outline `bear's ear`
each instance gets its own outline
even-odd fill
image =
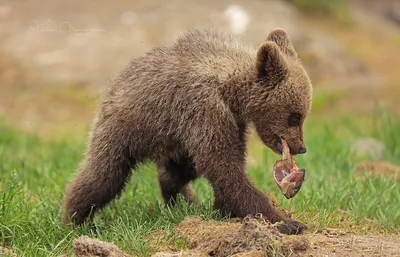
[[[288,67],[285,59],[282,55],[278,47],[275,43],[271,42],[264,42],[259,48],[257,52],[257,57],[256,66],[258,79],[263,80],[267,80],[272,83],[276,84],[283,80],[286,76],[288,72]]]
[[[292,43],[288,35],[285,30],[281,29],[276,29],[272,31],[271,31],[267,38],[267,41],[275,42],[280,49],[280,50],[287,55],[295,57],[297,57],[297,55]]]

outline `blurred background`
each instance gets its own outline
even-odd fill
[[[304,134],[308,154],[296,156],[297,165],[307,170],[306,182],[293,201],[286,201],[272,178],[272,167],[279,157],[262,144],[257,137],[250,136],[247,171],[252,181],[264,192],[272,194],[280,206],[293,213],[295,218],[312,226],[310,232],[326,227],[330,227],[365,233],[400,232],[400,226],[400,109],[400,0],[140,0],[68,0],[0,0],[0,256],[2,247],[13,249],[21,256],[57,256],[72,251],[72,240],[82,234],[94,236],[106,241],[113,241],[123,248],[141,256],[148,256],[151,248],[144,237],[158,230],[169,228],[189,215],[212,215],[211,200],[213,195],[210,186],[202,180],[195,181],[194,186],[200,200],[205,204],[200,208],[190,208],[183,204],[172,211],[162,206],[155,165],[142,165],[129,184],[125,193],[97,216],[98,234],[93,234],[86,228],[72,232],[60,223],[65,187],[76,171],[86,144],[87,136],[101,92],[131,58],[139,56],[154,47],[170,44],[189,28],[217,28],[233,34],[256,46],[262,43],[273,28],[283,28],[288,32],[303,63],[311,78],[314,88],[312,112],[305,122]],[[380,257],[388,239],[369,239],[369,245],[378,244]]]
[[[218,28],[236,35],[255,45],[261,44],[271,29],[281,27],[288,32],[312,80],[315,90],[313,112],[314,117],[320,115],[327,116],[347,114],[370,115],[377,105],[384,105],[387,110],[396,114],[400,114],[400,73],[400,1],[392,0],[240,0],[233,1],[221,0],[173,0],[169,1],[157,0],[138,1],[118,0],[114,1],[96,0],[81,1],[27,0],[0,1],[0,117],[24,130],[33,131],[45,136],[71,134],[80,138],[87,132],[100,92],[124,65],[132,58],[143,54],[154,47],[171,43],[189,28]]]

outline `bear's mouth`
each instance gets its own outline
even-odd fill
[[[282,137],[276,134],[275,135],[275,139],[274,150],[276,153],[281,155],[283,151]]]

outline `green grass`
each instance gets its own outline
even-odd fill
[[[115,243],[124,250],[140,256],[150,255],[150,247],[146,236],[156,231],[164,230],[177,249],[185,246],[185,241],[173,235],[173,225],[180,222],[185,216],[202,214],[207,218],[217,218],[211,208],[212,191],[204,180],[196,181],[195,187],[203,206],[188,206],[181,200],[176,207],[169,209],[162,205],[154,166],[150,164],[142,165],[134,175],[122,196],[97,215],[95,219],[96,229],[85,227],[73,230],[61,223],[62,203],[64,189],[74,173],[85,147],[85,140],[77,141],[69,139],[52,141],[40,139],[34,135],[23,133],[0,122],[0,245],[16,251],[19,256],[54,256],[72,252],[72,240],[81,235],[86,235]],[[400,164],[400,120],[378,111],[372,126],[367,126],[368,120],[351,117],[336,118],[324,117],[311,117],[306,124],[306,142],[309,150],[307,154],[296,158],[299,166],[307,168],[307,175],[301,191],[292,201],[285,200],[272,180],[271,167],[279,157],[260,145],[254,145],[250,152],[258,156],[256,164],[249,165],[248,172],[253,181],[266,192],[273,194],[281,205],[295,212],[297,218],[311,225],[311,231],[324,227],[339,227],[368,232],[380,231],[392,232],[400,229],[400,209],[397,204],[400,197],[400,184],[385,177],[370,177],[362,180],[355,177],[354,168],[357,160],[349,151],[352,140],[359,137],[372,136],[382,141],[387,146],[384,159],[396,164]]]
[[[348,5],[348,1],[346,0],[289,0],[289,3],[290,2],[302,10],[310,12],[314,12],[326,14],[335,15],[339,12],[347,11]]]

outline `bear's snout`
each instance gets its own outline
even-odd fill
[[[303,154],[307,152],[307,150],[305,146],[301,146],[298,151],[298,154]]]

